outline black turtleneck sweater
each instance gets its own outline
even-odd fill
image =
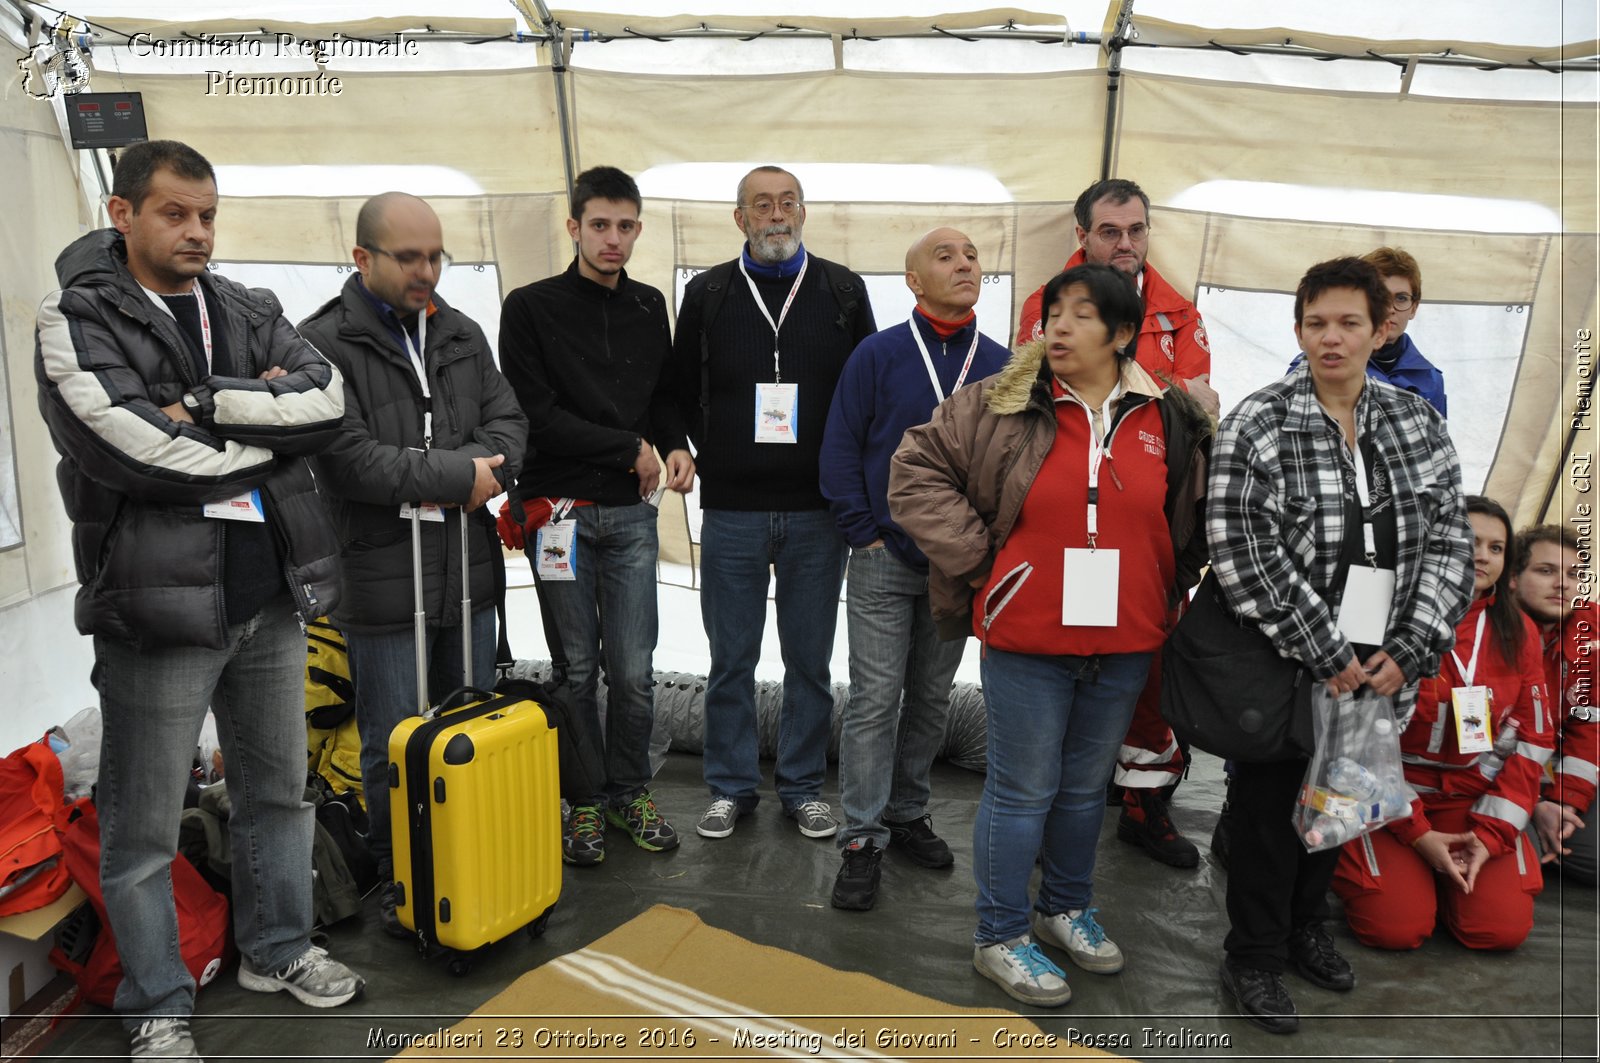
[[[518,481],[520,497],[571,497],[607,505],[639,504],[638,478],[632,471],[641,438],[649,441],[663,455],[688,446],[680,415],[663,379],[672,344],[665,299],[657,289],[633,280],[623,271],[614,290],[582,277],[576,259],[564,273],[513,290],[502,309],[499,348],[501,367],[529,420],[529,450]]]

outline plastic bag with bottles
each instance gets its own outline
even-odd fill
[[[1403,777],[1398,732],[1392,699],[1363,687],[1352,693],[1336,696],[1328,693],[1323,683],[1314,687],[1312,702],[1315,747],[1293,815],[1296,830],[1307,850],[1313,852],[1335,848],[1407,815],[1415,794]]]

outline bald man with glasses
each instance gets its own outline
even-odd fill
[[[359,211],[353,257],[356,268],[339,295],[302,322],[299,329],[345,376],[345,414],[336,440],[317,458],[316,467],[340,537],[344,595],[332,618],[347,639],[362,749],[361,765],[370,823],[371,844],[380,864],[380,925],[394,937],[408,936],[396,917],[387,775],[388,737],[397,724],[416,711],[410,513],[420,511],[430,702],[462,685],[462,624],[471,623],[472,675],[477,683],[491,683],[495,661],[494,564],[499,541],[485,504],[512,483],[522,462],[529,427],[521,405],[499,370],[483,329],[436,294],[448,262],[438,217],[425,201],[399,191],[372,197]],[[470,544],[471,617],[462,617],[461,520],[480,526]]]

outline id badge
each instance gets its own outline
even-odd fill
[[[1384,643],[1396,578],[1395,570],[1373,568],[1363,565],[1352,565],[1349,569],[1338,615],[1338,628],[1351,643],[1374,646],[1380,646]]]
[[[416,507],[422,521],[443,522],[445,518],[441,506],[433,503],[423,503]],[[408,502],[402,504],[399,510],[400,518],[410,521],[413,511],[413,505]]]
[[[1489,688],[1481,686],[1451,688],[1452,703],[1459,752],[1464,753],[1480,753],[1490,751],[1493,747],[1491,731],[1491,711]]]
[[[576,522],[562,521],[544,525],[536,532],[536,571],[539,579],[554,581],[575,581]]]
[[[756,389],[755,428],[754,441],[758,443],[772,443],[793,444],[797,442],[796,429],[798,410],[798,384],[758,383]]]
[[[254,489],[231,498],[203,504],[202,514],[209,518],[261,523],[265,522],[264,512],[259,489]]]
[[[1062,605],[1062,622],[1063,626],[1114,627],[1118,622],[1118,595],[1120,551],[1116,549],[1068,549],[1064,550]]]

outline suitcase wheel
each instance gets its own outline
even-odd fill
[[[460,953],[452,953],[447,960],[446,967],[450,974],[457,977],[464,977],[472,971],[473,963],[470,954]]]
[[[547,909],[526,928],[530,938],[536,940],[543,936],[555,907],[554,905]]]

